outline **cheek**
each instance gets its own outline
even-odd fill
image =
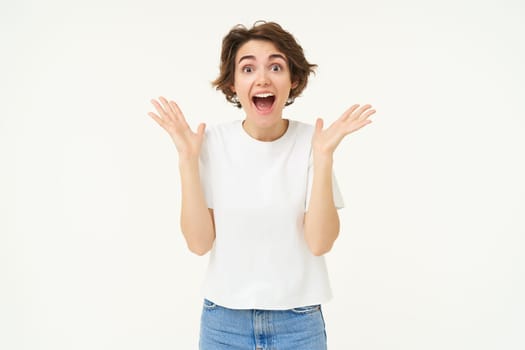
[[[243,94],[249,91],[250,83],[251,82],[246,79],[237,79],[234,84],[234,91],[235,91],[239,94]]]

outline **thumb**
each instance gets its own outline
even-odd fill
[[[200,136],[203,136],[206,126],[206,124],[204,123],[200,123],[197,130],[197,134]]]
[[[322,131],[323,129],[323,125],[324,123],[322,118],[317,118],[315,126],[315,132],[318,133]]]

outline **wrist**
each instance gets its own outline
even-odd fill
[[[197,157],[187,156],[183,156],[179,154],[179,169],[185,169],[198,168],[199,166],[199,158]]]
[[[331,152],[315,152],[314,150],[313,158],[314,164],[325,165],[332,165],[333,163],[333,153]]]

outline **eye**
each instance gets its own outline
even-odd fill
[[[278,72],[282,70],[282,66],[279,64],[272,64],[270,69],[274,72]]]
[[[253,72],[253,68],[250,66],[245,66],[242,68],[242,72],[246,73],[250,73]]]

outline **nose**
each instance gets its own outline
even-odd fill
[[[266,70],[262,69],[260,69],[257,76],[256,84],[259,86],[265,86],[269,85],[269,81],[268,79]]]

